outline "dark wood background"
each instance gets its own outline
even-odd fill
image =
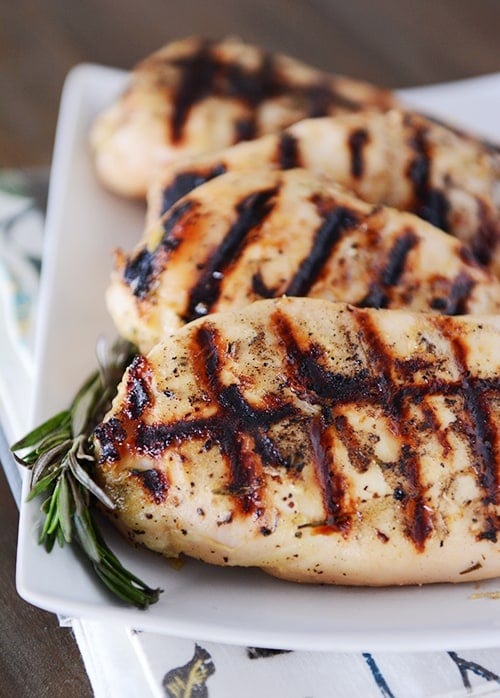
[[[232,34],[280,52],[285,52],[324,69],[361,78],[389,87],[402,87],[451,80],[500,71],[500,0],[181,0],[19,0],[0,0],[0,167],[25,167],[50,164],[61,88],[69,68],[84,61],[126,68],[170,40],[195,33],[216,38]],[[16,597],[14,575],[17,523],[17,512],[0,468],[0,696],[91,696],[91,692],[78,651],[69,631],[58,627],[56,618],[31,607]]]
[[[192,34],[216,37],[231,34],[298,57],[322,68],[362,78],[390,87],[400,87],[461,78],[500,70],[500,5],[499,0],[184,0],[42,0],[0,0],[0,165],[47,164],[50,160],[60,92],[65,75],[72,66],[83,61],[128,68],[145,55],[169,40]]]

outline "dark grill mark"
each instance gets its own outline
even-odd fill
[[[150,288],[155,273],[154,256],[147,248],[143,248],[136,256],[129,259],[124,269],[123,277],[125,282],[130,288],[135,297],[142,298],[146,296]]]
[[[330,84],[321,81],[317,83],[301,89],[297,87],[298,97],[300,94],[307,104],[306,113],[305,115],[311,118],[325,116],[339,110],[354,111],[358,111],[362,106],[358,103],[337,92]]]
[[[130,471],[130,475],[139,479],[143,488],[152,498],[155,504],[161,504],[166,498],[168,491],[169,484],[164,473],[156,469],[151,469],[143,471],[134,469]]]
[[[235,130],[235,142],[251,140],[257,137],[257,133],[255,119],[253,115],[246,118],[237,119],[234,126]]]
[[[418,244],[418,238],[412,230],[407,230],[397,239],[389,254],[388,260],[381,277],[383,285],[389,287],[397,285],[404,270],[409,252]]]
[[[154,457],[158,457],[167,448],[173,444],[180,445],[187,437],[196,438],[208,438],[210,435],[210,429],[206,420],[180,420],[172,424],[146,424],[143,422],[138,422],[135,437],[135,446],[140,453]]]
[[[238,503],[244,513],[253,512],[258,515],[263,515],[259,502],[259,490],[262,485],[261,468],[252,449],[252,442],[260,457],[275,458],[280,454],[266,435],[267,428],[274,421],[278,421],[283,415],[282,409],[277,411],[270,409],[253,409],[243,397],[236,385],[225,386],[221,384],[219,374],[221,366],[218,334],[212,327],[201,327],[196,335],[198,375],[221,408],[219,412],[211,421],[211,426],[222,453],[227,459],[230,473],[230,480],[227,486],[227,491],[238,498]],[[244,438],[247,433],[249,438]]]
[[[226,268],[237,261],[245,243],[247,237],[251,231],[260,225],[273,209],[273,199],[277,192],[277,187],[251,194],[246,197],[237,205],[236,210],[237,217],[223,240],[219,246],[208,260],[196,284],[190,291],[185,321],[189,321],[208,313],[218,298],[221,284]]]
[[[217,56],[217,46],[208,40],[200,43],[197,51],[186,57],[176,59],[170,63],[180,71],[179,81],[176,93],[173,97],[174,108],[171,123],[172,142],[177,143],[182,141],[185,126],[194,105],[211,95],[238,100],[249,109],[248,116],[238,123],[235,135],[237,139],[242,140],[258,136],[255,119],[257,110],[264,101],[275,97],[285,96],[301,112],[303,117],[316,117],[334,113],[339,110],[356,111],[360,109],[360,103],[341,94],[337,89],[333,80],[319,77],[317,83],[306,85],[296,84],[282,76],[280,67],[271,53],[263,53],[259,66],[254,70],[250,70],[240,64],[225,61]],[[387,108],[387,95],[381,91],[379,95],[373,98],[373,103]]]
[[[265,283],[259,270],[252,276],[251,285],[253,294],[259,297],[264,298],[271,298],[276,297],[277,291],[278,291],[277,287],[269,288]]]
[[[419,477],[420,473],[418,454],[414,452],[410,444],[407,443],[402,445],[400,460],[398,467],[406,482],[407,491],[406,492],[407,496],[402,500],[406,518],[406,527],[408,535],[413,541],[419,551],[423,551],[425,545],[425,541],[432,532],[433,528],[430,510],[425,505],[425,501],[424,494]]]
[[[137,356],[131,364],[127,379],[126,400],[125,412],[128,417],[135,420],[140,418],[148,407],[152,406],[153,402],[149,385],[151,378],[151,370],[145,356]]]
[[[478,536],[478,540],[488,540],[495,543],[497,542],[497,538],[498,532],[500,528],[500,522],[498,516],[487,516],[486,519],[486,525],[484,529]]]
[[[363,177],[364,169],[363,151],[369,140],[369,135],[366,129],[360,128],[352,132],[349,137],[348,142],[351,153],[351,175],[356,179]]]
[[[203,171],[197,170],[181,172],[175,176],[174,180],[162,191],[162,201],[160,217],[170,209],[177,201],[197,187],[212,179],[213,179],[227,172],[224,163],[220,163],[208,170]]]
[[[98,427],[95,433],[102,449],[100,462],[112,463],[120,458],[122,449],[157,458],[171,445],[179,445],[192,438],[199,440],[205,449],[217,447],[228,466],[227,492],[241,512],[260,518],[263,514],[261,498],[265,467],[278,465],[298,474],[304,464],[302,459],[285,455],[282,444],[272,436],[271,427],[282,423],[301,424],[309,438],[311,455],[323,496],[325,512],[325,521],[304,523],[322,535],[334,530],[347,536],[352,519],[347,482],[335,470],[330,439],[339,437],[346,447],[352,467],[363,473],[372,458],[375,439],[362,443],[339,408],[343,405],[371,406],[375,420],[380,413],[402,444],[397,462],[381,464],[401,513],[405,533],[418,551],[422,551],[433,529],[432,516],[426,504],[426,493],[421,482],[419,455],[427,434],[434,433],[439,426],[428,398],[442,395],[457,417],[448,428],[467,438],[478,483],[484,492],[484,526],[478,537],[495,542],[499,525],[495,509],[498,499],[498,474],[499,446],[491,409],[500,400],[500,377],[486,379],[470,375],[467,369],[466,348],[454,334],[448,335],[446,322],[436,317],[435,321],[443,337],[448,338],[458,370],[457,380],[435,377],[431,360],[417,355],[395,363],[390,348],[384,345],[369,313],[352,307],[359,331],[352,339],[352,375],[338,374],[325,368],[326,351],[309,339],[296,339],[292,320],[277,310],[271,320],[272,333],[279,341],[283,357],[280,369],[283,381],[281,390],[260,397],[256,408],[246,399],[242,388],[236,384],[224,385],[221,379],[227,342],[215,327],[208,322],[199,326],[192,340],[193,371],[210,401],[219,405],[216,413],[204,418],[186,418],[170,423],[146,424],[123,413],[123,421],[113,418]],[[308,414],[286,401],[282,392],[285,388],[317,409]],[[445,430],[439,437],[445,458],[451,447]],[[360,345],[367,362],[360,360]],[[419,406],[420,413],[411,412],[412,406]],[[337,436],[329,436],[333,427]]]
[[[387,308],[389,304],[389,297],[386,291],[382,286],[379,281],[374,281],[370,283],[368,292],[365,297],[355,304],[361,308],[373,308],[378,309]]]
[[[404,514],[406,530],[418,551],[423,551],[425,543],[433,528],[431,514],[425,505],[424,494],[420,480],[420,471],[418,455],[410,445],[419,443],[418,431],[410,420],[408,409],[412,400],[418,404],[422,399],[422,387],[408,385],[403,382],[403,388],[398,390],[391,376],[393,361],[390,351],[384,345],[369,315],[361,312],[358,317],[360,332],[360,339],[366,346],[365,353],[372,370],[372,374],[377,385],[380,403],[393,424],[393,428],[403,443],[397,469],[404,483],[397,487],[407,495],[401,502]],[[423,393],[428,392],[426,383]]]
[[[194,208],[196,202],[189,200],[169,210],[162,223],[164,234],[158,247],[152,253],[145,247],[138,253],[129,259],[124,269],[123,276],[124,281],[128,284],[132,292],[137,298],[142,299],[148,295],[152,287],[158,272],[158,256],[168,254],[178,246],[179,240],[172,235],[179,221]]]
[[[461,271],[455,278],[451,284],[447,295],[444,294],[433,298],[430,304],[431,308],[443,314],[450,315],[460,315],[468,313],[469,303],[470,296],[477,282],[469,276],[466,271]]]
[[[279,81],[275,68],[274,56],[270,53],[264,52],[259,66],[256,71],[251,71],[245,70],[242,66],[235,63],[229,63],[224,66],[227,72],[228,88],[228,95],[242,101],[255,109],[265,100],[281,94],[285,88]]]
[[[259,454],[263,463],[275,463],[288,468],[293,467],[288,459],[282,456],[276,445],[266,433],[269,423],[277,422],[294,415],[295,411],[292,406],[285,404],[276,409],[254,409],[243,397],[237,385],[231,385],[219,388],[217,398],[226,415],[230,412],[230,417],[237,420],[236,428],[249,431],[254,442],[255,451]]]
[[[319,364],[323,353],[318,346],[311,343],[305,351],[301,349],[294,335],[293,328],[285,317],[278,313],[273,318],[274,331],[282,343],[286,365],[288,369],[287,377],[291,387],[297,394],[307,396],[311,402],[317,402],[317,397],[333,401],[337,403],[348,403],[356,400],[360,394],[367,396],[371,394],[372,388],[366,369],[362,369],[352,376],[332,373]]]
[[[277,158],[280,168],[284,170],[300,167],[301,163],[297,139],[290,133],[286,132],[282,132],[279,137],[278,146],[278,156]]]
[[[495,505],[499,503],[499,475],[497,471],[497,461],[498,447],[496,429],[492,419],[487,392],[484,387],[471,380],[469,371],[467,370],[466,349],[458,338],[453,338],[452,343],[455,359],[459,367],[462,378],[462,390],[465,401],[465,408],[461,426],[469,441],[471,450],[475,457],[474,467],[478,475],[480,485],[485,491],[485,502]]]
[[[500,226],[497,215],[490,213],[483,201],[477,198],[477,207],[479,222],[478,228],[471,242],[472,253],[477,261],[484,266],[488,266],[494,258],[497,249],[500,243]]]
[[[175,144],[181,141],[186,120],[193,105],[210,94],[219,67],[210,52],[210,42],[203,42],[195,53],[185,58],[179,59],[174,63],[181,71],[179,85],[173,101],[174,107],[171,120],[172,140]]]
[[[293,329],[288,320],[277,312],[273,318],[274,330],[282,342],[287,370],[287,378],[289,385],[301,398],[317,404],[319,396],[334,404],[349,403],[358,395],[371,390],[365,383],[366,372],[362,371],[352,377],[334,374],[324,369],[319,362],[321,355],[319,348],[313,345],[303,352],[294,335]],[[351,513],[343,509],[342,505],[346,497],[345,484],[339,474],[335,475],[331,470],[331,450],[326,446],[324,432],[331,419],[328,408],[324,405],[321,418],[313,419],[310,428],[310,438],[314,464],[323,497],[326,518],[324,522],[315,522],[314,527],[316,533],[327,533],[333,530],[342,531],[344,535],[348,534],[351,524]]]
[[[420,127],[415,130],[414,136],[410,144],[416,154],[410,164],[408,174],[410,179],[413,183],[416,200],[414,211],[417,215],[444,231],[448,231],[448,219],[449,203],[442,192],[430,186],[431,165],[432,155],[426,139],[427,131],[426,127]]]
[[[356,215],[351,211],[341,206],[338,206],[322,215],[323,221],[316,231],[309,255],[302,262],[286,288],[285,294],[291,296],[307,296],[310,290],[328,259],[335,245],[340,239],[343,232],[355,226],[358,221]],[[322,206],[322,202],[317,202],[318,210]]]
[[[354,428],[349,423],[348,419],[343,415],[337,415],[334,420],[336,431],[338,436],[344,445],[349,456],[349,460],[358,472],[365,472],[369,469],[373,455],[373,449],[367,449],[361,443]]]
[[[446,313],[449,315],[457,315],[466,314],[468,311],[468,300],[476,282],[465,272],[460,272],[454,280],[450,293]]]
[[[390,296],[387,291],[391,287],[397,286],[404,271],[409,252],[418,244],[418,239],[413,231],[407,230],[396,240],[392,248],[389,252],[386,264],[382,271],[379,279],[371,282],[368,294],[357,304],[359,307],[384,308],[388,307],[390,300]]]
[[[427,405],[423,405],[423,413],[425,422],[422,426],[422,429],[435,434],[436,435],[442,449],[443,460],[447,458],[452,450],[452,447],[448,438],[448,430],[443,428],[440,424],[433,409]]]
[[[347,485],[341,474],[335,472],[335,465],[332,451],[326,439],[326,430],[321,417],[311,420],[310,435],[313,461],[324,503],[326,518],[312,527],[315,534],[327,534],[337,530],[347,537],[352,523],[352,515],[346,506],[347,492]]]
[[[120,447],[125,441],[127,434],[119,419],[113,417],[105,422],[103,422],[97,426],[94,433],[100,444],[101,450],[101,461],[109,463],[117,462],[121,458]]]

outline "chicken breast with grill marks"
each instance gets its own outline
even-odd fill
[[[496,147],[432,121],[418,114],[393,109],[385,113],[370,111],[340,114],[333,118],[306,119],[277,134],[268,135],[253,141],[239,144],[220,152],[181,160],[162,168],[152,182],[148,199],[148,221],[153,224],[181,197],[203,182],[229,171],[263,168],[284,169],[302,167],[332,178],[368,202],[387,205],[414,213],[469,245],[477,260],[500,276],[500,150]]]
[[[147,239],[130,254],[119,253],[107,298],[108,306],[119,332],[146,352],[167,332],[208,313],[243,306],[259,299],[283,296],[308,296],[347,302],[366,307],[404,308],[448,314],[500,312],[500,282],[475,262],[470,253],[459,241],[413,215],[365,203],[334,184],[303,168],[284,171],[251,171],[227,173],[199,186],[169,209],[159,223],[149,229]]]
[[[98,174],[107,186],[122,195],[144,197],[156,167],[179,157],[215,150],[278,130],[305,117],[340,113],[365,108],[386,109],[396,104],[396,100],[390,92],[357,80],[320,71],[292,58],[268,52],[258,47],[230,38],[219,41],[191,37],[167,45],[138,64],[132,73],[128,87],[123,94],[97,117],[91,132],[91,144]]]
[[[500,423],[500,316],[458,317],[359,308],[304,297],[259,301],[239,311],[221,313],[189,323],[133,362],[125,375],[112,408],[95,432],[96,479],[116,504],[114,521],[130,539],[167,556],[184,554],[218,565],[255,566],[292,581],[356,585],[382,585],[470,581],[500,575],[499,523]]]

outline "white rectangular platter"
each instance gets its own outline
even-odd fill
[[[22,505],[20,524],[17,583],[20,595],[37,606],[66,615],[119,622],[132,627],[181,637],[274,648],[348,651],[452,649],[500,645],[500,600],[493,599],[500,590],[500,579],[475,585],[434,585],[423,587],[374,589],[337,587],[302,586],[274,579],[257,570],[222,569],[189,561],[179,570],[152,553],[131,549],[111,530],[107,536],[124,564],[147,582],[163,589],[159,603],[142,612],[125,606],[102,590],[71,548],[56,549],[49,555],[36,543],[40,521],[39,502]],[[88,145],[88,130],[96,114],[121,90],[127,77],[123,72],[85,64],[70,72],[63,94],[51,179],[37,356],[37,381],[33,425],[67,406],[79,384],[95,366],[94,350],[98,336],[115,337],[103,300],[115,247],[131,248],[142,231],[144,211],[141,205],[124,201],[105,191],[95,177]],[[500,74],[468,81],[400,92],[407,102],[441,118],[446,117],[489,138],[500,140]]]

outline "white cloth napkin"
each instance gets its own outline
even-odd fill
[[[500,696],[500,649],[419,653],[363,653],[282,652],[278,650],[231,646],[169,637],[149,632],[137,632],[121,625],[78,619],[59,618],[62,625],[72,625],[96,698],[160,697],[177,698],[261,698],[285,696],[289,698],[425,698],[485,696]],[[6,438],[0,440],[0,457],[17,502],[20,498],[20,475],[8,452],[8,443],[22,435],[26,428],[27,403],[30,399],[34,377],[32,355],[43,225],[43,213],[36,200],[16,193],[11,178],[0,177],[0,188],[9,188],[10,192],[0,191],[0,417]]]

